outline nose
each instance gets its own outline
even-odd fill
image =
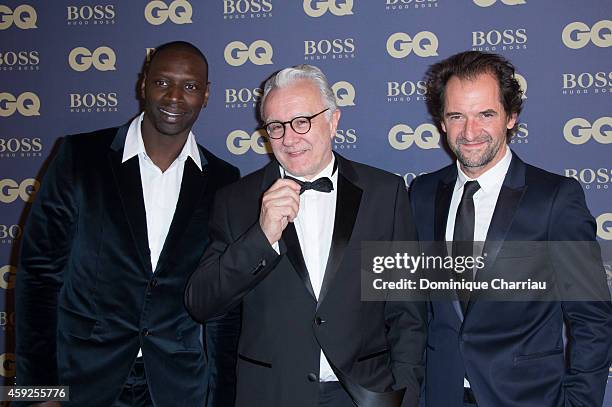
[[[166,98],[174,102],[178,101],[182,96],[181,88],[177,86],[169,86],[166,92]]]
[[[473,139],[479,136],[480,132],[480,127],[476,120],[472,118],[467,118],[465,122],[464,135],[464,137],[468,139],[469,140]]]
[[[283,125],[285,126],[285,131],[284,136],[282,140],[284,146],[290,146],[296,143],[301,135],[295,132],[291,126],[287,123]]]

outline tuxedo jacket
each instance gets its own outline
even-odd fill
[[[464,316],[458,301],[440,300],[430,302],[425,389],[427,407],[463,407],[463,378],[467,375],[479,406],[538,407],[601,406],[610,362],[612,330],[612,308],[609,301],[591,302],[565,301],[536,301],[510,302],[470,301]],[[485,243],[487,251],[486,268],[475,276],[493,273],[500,268],[505,272],[522,273],[527,266],[534,264],[559,272],[564,266],[547,251],[526,250],[519,253],[506,241],[595,241],[595,223],[587,208],[581,186],[574,180],[550,173],[526,164],[514,154],[497,201]],[[418,177],[411,185],[411,200],[420,241],[444,241],[449,207],[457,176],[457,165],[453,164],[436,172]],[[605,276],[600,262],[595,274],[605,288]],[[567,324],[568,347],[564,347],[563,332],[564,320]],[[582,253],[570,253],[578,257]]]
[[[189,158],[186,162],[176,210],[156,269],[152,270],[148,245],[146,218],[138,156],[121,163],[128,127],[126,126],[66,137],[49,167],[30,212],[23,238],[16,288],[17,384],[22,385],[70,385],[70,406],[110,406],[118,396],[141,347],[152,401],[158,406],[201,406],[205,403],[208,386],[208,373],[200,326],[190,318],[183,305],[183,293],[186,280],[196,267],[209,240],[207,224],[215,190],[239,178],[238,170],[199,146],[203,171]],[[207,328],[206,342],[218,355],[227,343],[216,338],[232,331],[230,326],[218,321]]]
[[[404,406],[416,406],[423,372],[422,360],[425,343],[425,305],[405,302],[361,302],[360,249],[362,241],[409,240],[415,238],[406,188],[401,179],[383,171],[344,159],[336,154],[338,162],[337,202],[330,253],[319,298],[315,298],[294,226],[290,222],[279,241],[280,255],[273,249],[259,225],[261,195],[279,178],[279,164],[274,162],[219,192],[216,198],[211,223],[211,243],[186,288],[186,306],[196,320],[205,321],[223,314],[238,304],[242,304],[242,328],[239,343],[237,371],[237,407],[256,406],[277,407],[312,407],[318,404],[318,381],[321,348],[332,365],[341,372],[343,385],[354,384],[352,388],[365,389],[366,395],[349,392],[359,406],[392,406],[375,396],[405,387]]]

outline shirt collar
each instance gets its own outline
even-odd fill
[[[468,181],[477,180],[482,190],[486,193],[489,191],[502,184],[510,165],[512,157],[512,154],[509,147],[506,145],[506,152],[502,159],[491,168],[477,178],[473,179],[466,175],[461,168],[458,161],[456,163],[458,171],[458,176],[455,188],[457,190],[463,187],[464,184]]]
[[[337,171],[338,170],[334,171],[335,166],[336,158],[334,154],[332,154],[332,159],[328,165],[319,173],[310,180],[312,181],[324,177],[328,177],[332,182],[335,189],[337,181]],[[307,181],[304,177],[295,176],[288,172],[281,166],[279,164],[279,168],[281,177],[285,177],[285,175],[290,176],[301,181]]]
[[[122,163],[141,153],[145,159],[150,159],[149,158],[146,152],[142,136],[141,127],[142,121],[144,117],[144,112],[143,112],[131,122],[127,132],[122,159]],[[202,165],[200,157],[200,153],[196,142],[194,134],[190,131],[186,142],[176,160],[181,161],[185,161],[189,156],[193,160],[200,170],[202,170]]]

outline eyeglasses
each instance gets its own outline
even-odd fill
[[[285,122],[277,121],[273,121],[266,124],[264,126],[265,131],[271,139],[280,139],[284,137],[285,133],[285,125],[289,124],[291,128],[295,133],[302,134],[308,133],[311,128],[311,120],[329,110],[329,108],[327,108],[311,116],[299,116]]]

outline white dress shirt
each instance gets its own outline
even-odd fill
[[[451,242],[453,238],[456,215],[459,204],[461,200],[465,183],[474,180],[478,181],[480,188],[473,196],[475,214],[474,237],[474,242],[484,242],[486,238],[501,188],[512,159],[512,155],[509,148],[506,145],[506,152],[503,158],[493,167],[475,179],[468,177],[461,169],[457,160],[458,176],[454,188],[448,215],[445,236],[446,242]],[[470,387],[469,381],[464,377],[464,387]]]
[[[338,174],[334,169],[335,156],[331,161],[320,173],[313,177],[311,181],[327,176],[332,182],[333,190],[328,193],[311,190],[307,190],[300,195],[300,204],[298,214],[294,221],[295,228],[314,293],[318,301],[322,285],[331,245],[334,226],[337,195],[337,184]],[[338,381],[322,351],[320,357],[320,367],[319,380],[323,382]],[[306,180],[302,177],[294,176],[288,172],[285,174],[302,181]],[[272,246],[279,252],[277,241]],[[281,166],[280,171],[283,178],[285,171]]]
[[[186,143],[179,155],[166,171],[162,172],[160,168],[155,165],[146,152],[141,131],[141,124],[145,113],[143,113],[131,122],[126,137],[122,159],[122,164],[137,155],[138,157],[146,217],[148,242],[152,269],[154,273],[172,221],[178,200],[183,176],[185,162],[189,156],[202,171],[199,151],[193,133],[189,133]],[[139,349],[138,357],[142,355]]]

